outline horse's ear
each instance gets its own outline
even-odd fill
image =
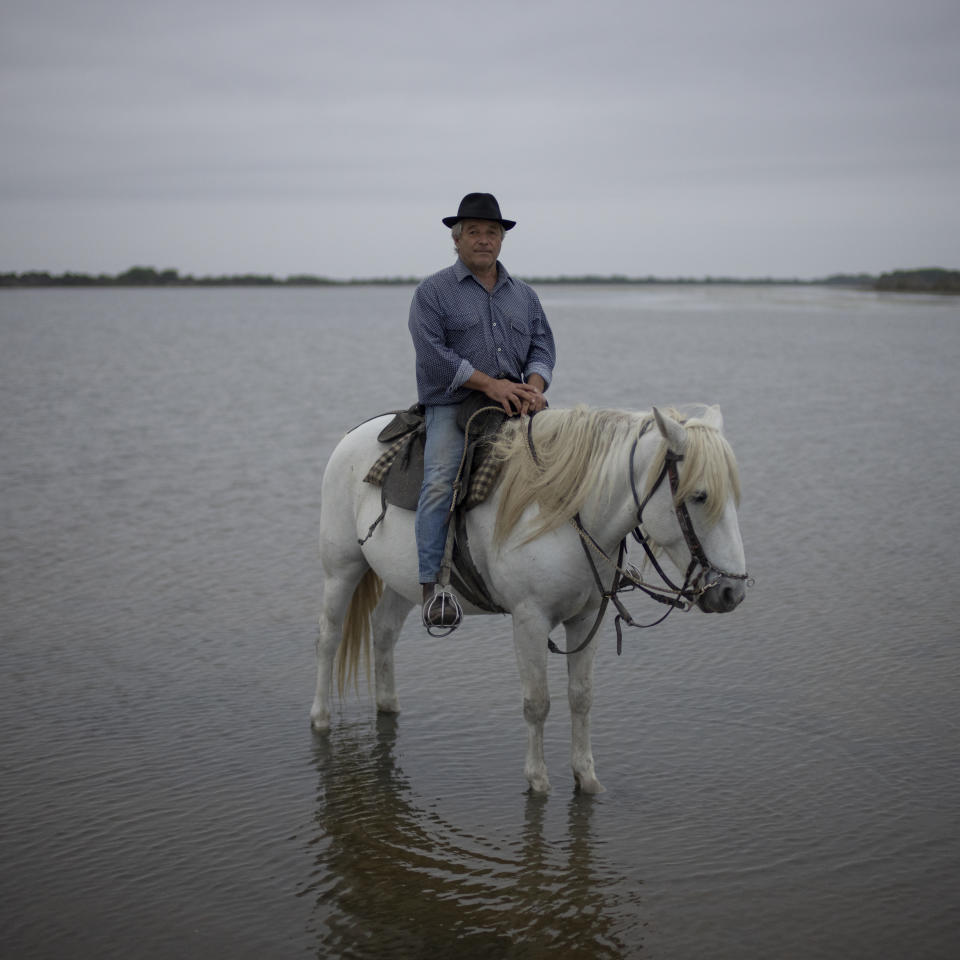
[[[686,431],[682,424],[667,415],[660,412],[657,408],[653,406],[653,413],[660,433],[667,442],[669,449],[677,455],[682,455],[686,446]]]
[[[706,408],[701,420],[708,426],[721,431],[723,430],[723,418],[720,407],[716,404]]]

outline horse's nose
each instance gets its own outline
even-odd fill
[[[732,610],[740,604],[745,597],[746,590],[744,581],[740,580],[727,580],[722,584],[721,595],[723,608],[724,612]]]
[[[701,600],[701,609],[707,612],[729,612],[736,608],[743,600],[746,592],[745,581],[726,577],[722,577],[703,594]]]

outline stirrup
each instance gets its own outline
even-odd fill
[[[438,584],[433,595],[422,605],[422,623],[431,637],[440,638],[448,636],[461,624],[464,614],[461,606],[455,595],[442,589]]]

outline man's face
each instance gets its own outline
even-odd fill
[[[501,227],[497,222],[487,220],[468,219],[463,221],[463,228],[460,238],[454,242],[460,257],[470,270],[475,273],[483,273],[489,271],[495,264],[500,252],[502,241]]]

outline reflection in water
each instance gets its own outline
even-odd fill
[[[315,868],[304,895],[315,897],[318,956],[352,958],[476,957],[517,958],[540,956],[549,949],[565,957],[626,957],[642,952],[642,924],[637,915],[638,894],[624,897],[629,885],[623,876],[595,858],[590,822],[595,801],[574,793],[567,811],[567,835],[558,842],[545,840],[545,818],[550,800],[528,795],[519,839],[471,837],[419,805],[395,759],[396,717],[378,716],[375,738],[364,732],[341,730],[330,737],[317,738],[315,754],[319,776]]]

